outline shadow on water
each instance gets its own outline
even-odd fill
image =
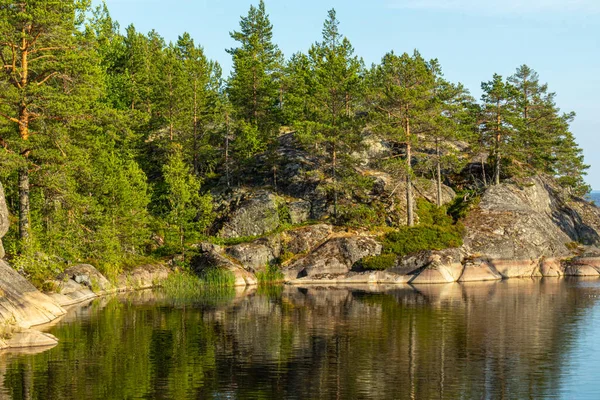
[[[159,292],[140,292],[133,295],[99,299],[71,310],[60,322],[47,329],[61,340],[57,347],[39,354],[0,354],[0,396],[18,399],[83,399],[296,398],[300,399],[335,398],[529,398],[552,397],[571,384],[566,377],[570,358],[577,354],[579,332],[585,327],[600,293],[600,281],[544,279],[462,284],[412,286],[308,287],[272,287],[246,291],[207,294],[197,299],[172,299]]]

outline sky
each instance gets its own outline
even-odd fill
[[[341,32],[349,38],[359,56],[369,65],[380,61],[382,56],[391,50],[400,53],[418,49],[425,58],[438,58],[448,80],[463,83],[477,99],[481,96],[480,82],[490,80],[495,72],[505,76],[512,75],[519,65],[526,64],[538,72],[541,81],[549,83],[549,89],[557,94],[557,103],[563,111],[575,111],[577,116],[571,128],[584,152],[586,163],[591,165],[586,181],[595,189],[600,189],[600,150],[600,139],[597,135],[600,127],[600,77],[600,0],[328,0],[264,0],[273,25],[274,40],[287,57],[298,51],[306,51],[314,41],[320,40],[322,26],[329,9],[336,8]],[[219,62],[227,75],[231,67],[231,59],[225,50],[236,45],[228,33],[239,28],[240,16],[246,15],[251,4],[257,4],[259,0],[106,0],[111,15],[124,28],[133,22],[138,31],[147,32],[154,29],[168,41],[175,41],[184,32],[189,32],[197,43],[203,46],[208,57]]]

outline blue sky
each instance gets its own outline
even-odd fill
[[[264,0],[274,28],[274,40],[288,57],[296,51],[304,51],[314,42],[320,39],[322,24],[329,8],[336,8],[342,30],[368,65],[379,60],[387,51],[410,52],[416,48],[427,58],[439,58],[447,79],[464,84],[479,99],[481,82],[491,79],[494,72],[508,77],[521,64],[527,64],[538,72],[542,81],[549,83],[550,90],[557,93],[557,102],[563,111],[576,111],[577,116],[572,128],[591,168],[587,180],[596,190],[600,188],[600,140],[597,136],[600,126],[600,57],[600,0],[372,0],[368,1],[342,0]],[[187,30],[209,57],[220,62],[227,72],[232,62],[225,49],[235,46],[228,33],[238,28],[240,16],[246,14],[250,4],[257,4],[259,0],[105,0],[112,15],[124,27],[132,23],[143,33],[155,28],[168,42]]]

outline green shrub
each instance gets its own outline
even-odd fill
[[[381,226],[385,225],[385,210],[381,209],[381,206],[378,207],[373,204],[369,205],[365,204],[355,204],[353,205],[340,207],[340,212],[339,223],[343,225],[355,228]]]
[[[472,190],[470,191],[466,191],[459,193],[449,205],[447,211],[450,216],[456,221],[463,219],[467,216],[469,211],[479,204],[481,198],[479,192]]]
[[[368,270],[385,270],[394,267],[396,262],[397,256],[392,253],[386,253],[376,256],[368,256],[363,258],[360,262],[361,268]]]
[[[290,211],[288,205],[283,201],[281,201],[277,203],[277,207],[278,217],[281,225],[282,224],[291,224],[291,216]]]
[[[462,238],[464,234],[464,228],[462,224],[458,223],[457,224],[448,226],[424,225],[420,225],[412,227],[404,227],[394,232],[386,234],[383,239],[383,248],[384,253],[391,253],[402,256],[424,250],[442,250],[448,248],[453,248],[460,247],[463,243]]]

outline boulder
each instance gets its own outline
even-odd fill
[[[236,263],[226,255],[224,253],[222,247],[208,243],[202,243],[200,247],[200,254],[191,259],[191,268],[198,274],[202,274],[206,269],[217,268],[223,269],[232,273],[235,278],[235,286],[251,286],[257,284],[257,280],[254,274],[245,270],[242,266]]]
[[[255,273],[264,271],[267,265],[273,262],[279,256],[281,245],[278,243],[273,246],[269,246],[269,240],[263,239],[256,240],[257,241],[235,245],[227,248],[226,253],[240,262],[244,268],[248,271]]]
[[[278,209],[275,195],[266,191],[259,191],[242,200],[240,204],[227,215],[219,234],[220,237],[227,238],[234,238],[250,236],[258,236],[263,235],[276,229],[280,224]]]
[[[168,278],[171,272],[169,268],[164,265],[158,264],[147,264],[134,268],[133,270],[120,274],[117,278],[117,285],[119,290],[123,291],[133,289],[139,290],[152,288],[157,286],[162,281]]]
[[[8,232],[9,226],[9,215],[3,188],[2,184],[0,182],[0,259],[4,258],[5,254],[1,238]]]
[[[64,314],[65,310],[52,299],[38,290],[22,276],[15,271],[4,261],[0,260],[0,322],[5,324],[9,323],[20,327],[26,329],[36,325],[44,324],[49,322]]]
[[[304,277],[313,278],[318,276],[337,275],[349,273],[357,261],[367,256],[380,254],[382,247],[372,237],[352,236],[350,237],[338,237],[329,240],[312,252],[283,269],[283,272],[286,280],[292,280]]]
[[[291,222],[293,224],[300,224],[305,222],[309,220],[311,212],[311,202],[304,200],[297,200],[299,201],[294,201],[287,204],[289,211]]]
[[[109,291],[114,290],[114,286],[94,267],[88,264],[79,264],[68,268],[58,276],[58,280],[61,281],[72,280],[78,284],[86,287],[96,293],[101,294]]]

